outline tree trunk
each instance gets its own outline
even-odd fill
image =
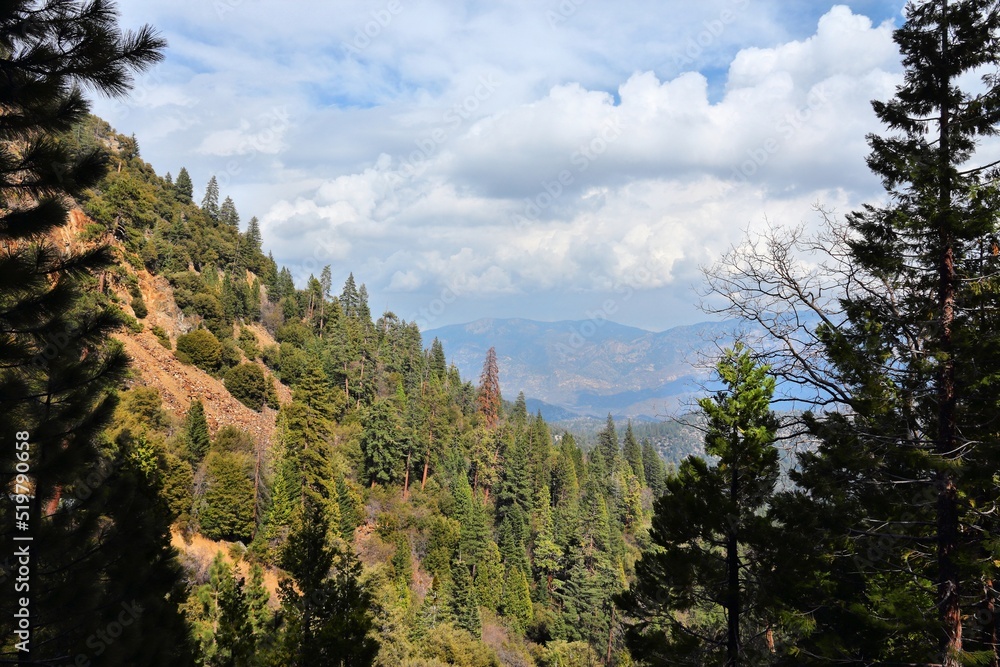
[[[989,667],[1000,667],[1000,642],[998,642],[998,624],[996,603],[997,601],[997,594],[995,589],[993,580],[987,580],[985,583],[985,625],[982,630],[982,634],[984,638],[984,642],[992,653],[992,655],[989,663]]]
[[[728,528],[726,544],[727,591],[726,596],[727,628],[727,652],[726,667],[737,667],[740,663],[740,626],[741,602],[739,576],[740,570],[739,548],[737,523],[733,521]],[[731,502],[738,512],[738,503],[739,481],[737,471],[734,466],[731,476],[730,485]]]
[[[408,496],[408,490],[410,471],[410,464],[412,448],[407,451],[407,454],[404,480],[403,501],[407,500]]]
[[[935,449],[938,456],[946,460],[954,460],[956,456],[956,415],[955,370],[952,334],[956,301],[955,239],[951,228],[952,190],[950,180],[950,138],[951,110],[949,104],[950,78],[942,75],[940,95],[939,143],[941,160],[939,167],[940,182],[937,221],[940,247],[938,276],[939,306],[941,315],[940,350],[944,358],[937,376],[938,425]],[[962,650],[962,627],[959,572],[955,559],[959,538],[958,492],[952,473],[946,469],[938,472],[937,531],[938,603],[944,632],[942,642],[944,667],[959,667],[959,656]],[[941,24],[941,51],[943,59],[949,55],[949,0],[940,0],[943,14]]]

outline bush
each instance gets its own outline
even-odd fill
[[[163,347],[169,350],[172,350],[172,344],[166,331],[161,326],[152,326],[151,331]]]
[[[225,376],[225,385],[234,398],[253,410],[258,411],[262,409],[267,394],[268,382],[263,371],[257,364],[245,363],[237,366],[228,371]]]
[[[180,355],[184,354],[196,366],[207,372],[214,373],[219,369],[222,359],[222,346],[218,339],[209,331],[205,329],[200,329],[178,337],[176,357],[183,361]]]
[[[233,426],[228,425],[219,429],[217,433],[212,447],[213,451],[225,453],[244,454],[248,455],[254,452],[256,443],[252,435],[247,432]]]
[[[248,360],[252,361],[261,355],[261,352],[256,335],[250,329],[243,327],[240,331],[238,341],[238,346],[244,353]]]
[[[265,365],[272,371],[280,371],[280,348],[276,345],[269,345],[263,349],[261,357]]]
[[[243,358],[240,350],[232,339],[227,339],[222,341],[222,345],[220,365],[223,370],[231,368],[236,366],[242,362]]]
[[[132,298],[131,305],[136,318],[143,319],[147,317],[148,313],[147,307],[140,293],[139,296]]]

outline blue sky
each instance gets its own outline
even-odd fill
[[[351,272],[370,289],[372,311],[388,309],[426,329],[490,316],[556,320],[599,316],[656,331],[706,318],[696,308],[700,269],[762,224],[815,224],[817,202],[842,214],[881,195],[878,183],[865,169],[866,133],[879,130],[868,101],[891,96],[901,71],[890,31],[901,21],[904,2],[867,0],[843,6],[808,0],[706,0],[698,3],[642,0],[392,0],[284,3],[277,0],[119,0],[124,26],[152,23],[171,43],[164,62],[139,80],[130,100],[97,100],[94,110],[122,132],[138,135],[143,155],[161,174],[187,167],[199,191],[214,173],[245,219],[260,217],[267,248],[301,280],[329,263],[338,282]]]

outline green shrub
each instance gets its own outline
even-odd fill
[[[209,331],[205,329],[200,329],[178,337],[176,356],[183,361],[180,356],[181,353],[185,354],[195,366],[213,374],[219,369],[222,359],[222,346],[218,339]]]
[[[280,371],[280,362],[281,352],[278,345],[269,345],[263,349],[261,356],[263,362],[271,371]]]
[[[225,385],[234,398],[253,410],[258,411],[262,409],[267,393],[267,387],[268,381],[263,371],[257,364],[246,363],[236,366],[225,374]]]
[[[248,359],[252,361],[258,358],[261,354],[261,352],[256,335],[249,329],[245,327],[240,330],[238,342],[238,346],[244,353]]]
[[[253,453],[256,443],[252,435],[245,431],[230,425],[219,428],[212,446],[213,451],[217,451],[222,453],[249,454]]]
[[[166,349],[171,350],[172,346],[169,336],[163,328],[159,326],[152,326],[151,331],[157,339],[160,344]]]
[[[222,345],[221,358],[221,369],[224,371],[240,364],[243,360],[243,356],[239,348],[231,338],[222,340],[221,345]]]
[[[140,293],[138,297],[133,297],[131,303],[132,308],[136,318],[143,319],[147,317],[148,313],[147,307]]]

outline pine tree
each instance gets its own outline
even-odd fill
[[[533,613],[528,583],[522,568],[513,567],[508,569],[504,583],[500,606],[500,611],[511,623],[518,632],[523,632],[533,617]]]
[[[400,434],[400,425],[395,412],[389,402],[384,400],[375,402],[367,411],[361,443],[362,451],[365,457],[365,474],[373,488],[376,483],[389,484],[399,480],[402,476],[404,464],[404,454]]]
[[[122,321],[96,293],[94,274],[111,266],[112,258],[106,247],[66,255],[45,236],[66,224],[70,201],[98,183],[108,163],[101,149],[75,151],[59,137],[86,119],[89,106],[82,93],[88,89],[118,98],[131,88],[130,73],[143,70],[159,60],[164,43],[148,25],[134,32],[121,30],[111,2],[35,2],[31,0],[11,0],[0,9],[0,100],[0,241],[5,249],[0,264],[0,427],[8,442],[0,451],[3,488],[15,493],[17,455],[27,452],[33,496],[26,501],[31,544],[28,566],[32,574],[29,614],[32,636],[29,650],[2,657],[40,665],[91,651],[85,640],[123,613],[122,604],[144,607],[144,612],[104,655],[110,663],[170,664],[185,660],[186,641],[171,593],[178,576],[155,480],[131,462],[132,450],[97,447],[97,436],[110,416],[115,402],[108,392],[122,377],[126,361],[120,347],[107,337]],[[8,581],[0,598],[0,632],[7,641],[15,636],[11,622],[17,600]],[[7,545],[16,533],[12,503],[0,507],[0,531]],[[101,488],[83,491],[85,478],[100,472]]]
[[[373,626],[370,592],[360,583],[361,565],[345,547],[330,545],[330,524],[321,506],[308,499],[282,552],[281,566],[290,576],[278,582],[285,623],[282,639],[283,649],[282,664],[297,667],[328,664],[349,667],[364,667],[373,664],[379,644],[369,635]]]
[[[614,468],[615,463],[621,454],[620,446],[616,431],[615,424],[610,412],[607,417],[605,428],[598,433],[598,439],[597,450],[601,453],[606,470],[609,474]]]
[[[440,381],[444,381],[447,369],[447,364],[443,346],[436,336],[431,344],[430,367],[432,374]]]
[[[488,539],[483,554],[476,567],[475,586],[478,604],[483,607],[493,612],[497,611],[500,605],[503,588],[504,574],[504,569],[500,552],[495,541]]]
[[[646,479],[646,483],[653,492],[654,497],[659,497],[666,490],[666,466],[662,459],[648,439],[642,442],[642,452],[643,468]]]
[[[234,203],[231,197],[227,196],[223,202],[219,210],[218,218],[220,222],[235,229],[239,227],[240,218]]]
[[[718,461],[712,465],[697,456],[685,460],[677,476],[669,479],[667,493],[656,502],[651,537],[654,547],[645,551],[636,568],[636,581],[631,591],[619,597],[619,603],[634,620],[627,636],[634,655],[650,660],[672,660],[684,665],[721,664],[731,665],[756,664],[771,654],[765,639],[779,615],[765,603],[769,590],[779,585],[773,577],[771,552],[777,548],[767,512],[779,473],[777,449],[773,445],[779,423],[769,408],[776,383],[764,367],[756,365],[749,351],[739,345],[733,350],[727,350],[716,369],[726,388],[698,402],[708,419],[705,441],[706,453]],[[710,619],[724,616],[726,624],[716,624]]]
[[[478,394],[478,404],[479,412],[487,429],[493,429],[497,427],[500,418],[502,401],[500,390],[498,367],[495,348],[491,347],[488,351],[481,375]]]
[[[1000,62],[1000,18],[995,3],[984,0],[935,0],[907,5],[905,24],[893,34],[904,64],[904,78],[892,100],[873,102],[875,113],[888,129],[887,135],[869,137],[869,166],[886,187],[886,204],[869,205],[847,217],[852,279],[864,287],[841,298],[846,324],[819,328],[828,364],[823,374],[845,388],[847,409],[815,417],[810,426],[821,442],[817,456],[804,456],[798,481],[816,502],[808,511],[825,519],[813,542],[825,542],[831,569],[849,574],[850,588],[831,581],[830,596],[822,608],[851,610],[833,626],[822,622],[816,642],[837,646],[838,655],[869,663],[999,664],[996,624],[975,624],[976,615],[994,615],[999,552],[983,531],[990,522],[982,508],[996,502],[997,449],[994,445],[997,381],[997,245],[1000,202],[994,163],[975,163],[977,144],[998,132],[1000,101],[995,72]],[[983,86],[969,83],[983,72],[988,72]]]
[[[219,199],[220,194],[217,180],[214,174],[207,183],[205,194],[201,203],[201,210],[213,220],[218,220],[220,216]]]
[[[182,196],[185,202],[190,202],[193,198],[193,184],[190,176],[186,168],[181,167],[176,180],[175,187],[176,191]]]
[[[539,581],[543,582],[542,589],[547,593],[551,593],[553,580],[560,568],[563,555],[563,551],[555,541],[555,537],[549,487],[543,486],[539,490],[536,502],[536,512],[535,529],[532,542],[533,564],[538,576]]]
[[[199,522],[203,533],[211,539],[238,540],[249,542],[255,531],[254,487],[247,470],[248,466],[245,455],[228,453],[212,452],[207,459],[208,488],[205,493],[199,515]]]
[[[249,624],[256,643],[260,645],[270,640],[274,615],[269,606],[270,595],[264,584],[264,571],[260,564],[254,563],[250,570],[251,579],[246,589],[246,593]]]
[[[208,452],[210,444],[209,431],[203,405],[199,398],[192,401],[185,422],[185,432],[191,457],[195,463],[200,462]]]
[[[360,301],[353,273],[350,273],[345,283],[339,300],[345,315],[350,318],[358,318],[360,311]]]
[[[243,579],[237,579],[219,551],[213,563],[210,572],[211,585],[217,592],[218,618],[213,637],[216,649],[210,665],[222,667],[239,667],[248,663],[254,651],[255,643],[249,620],[249,608],[244,589]]]
[[[481,632],[481,620],[474,589],[468,566],[461,560],[455,560],[452,565],[451,578],[452,576],[451,609],[457,626],[466,630],[475,636],[479,636]]]
[[[623,452],[625,458],[632,470],[635,476],[641,485],[646,486],[647,482],[643,458],[643,452],[634,434],[631,421],[629,421],[624,441]]]

